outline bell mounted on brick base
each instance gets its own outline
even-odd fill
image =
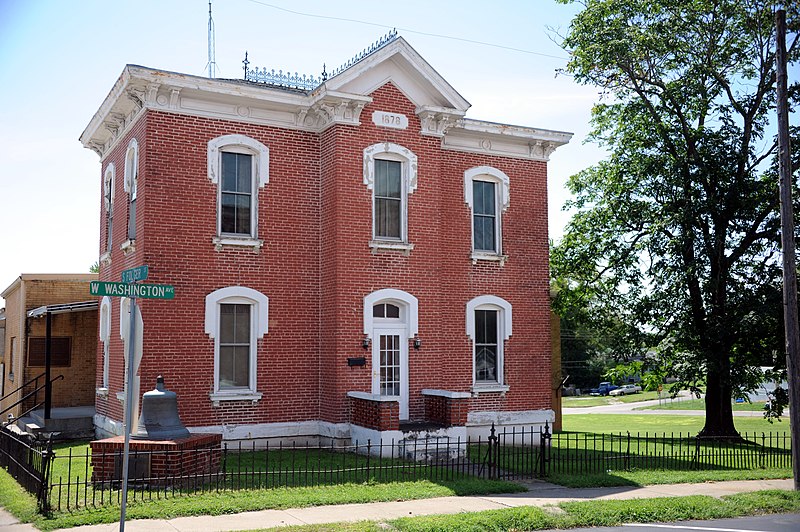
[[[176,393],[165,389],[163,376],[158,375],[156,388],[143,394],[141,414],[136,434],[130,436],[135,439],[158,440],[175,440],[189,437],[190,433],[181,422],[178,414]]]

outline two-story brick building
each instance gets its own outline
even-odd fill
[[[84,145],[99,153],[102,165],[101,280],[119,281],[122,269],[147,264],[151,282],[175,285],[174,301],[140,300],[139,396],[162,374],[168,388],[178,393],[181,419],[193,431],[221,431],[227,439],[265,438],[337,440],[396,437],[418,421],[449,435],[483,434],[491,424],[529,426],[552,421],[546,164],[551,151],[569,141],[570,133],[465,119],[469,103],[401,38],[391,36],[364,57],[330,77],[300,88],[278,85],[293,82],[248,72],[269,82],[211,79],[128,65],[80,138]],[[97,397],[98,433],[121,433],[127,302],[106,297],[101,302],[97,384],[111,393]]]

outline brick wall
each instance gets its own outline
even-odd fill
[[[45,318],[26,318],[26,312],[42,306],[93,300],[89,290],[89,281],[95,277],[89,274],[78,274],[73,276],[58,274],[24,274],[17,288],[6,294],[6,375],[0,378],[5,378],[5,393],[9,393],[27,381],[43,373],[46,369],[42,366],[30,367],[28,361],[28,338],[37,336],[44,337],[46,332]],[[53,382],[53,407],[82,406],[94,404],[94,391],[97,326],[97,310],[52,315],[52,336],[71,337],[71,349],[70,366],[52,368],[52,378],[62,373],[66,379]],[[22,397],[18,394],[2,403],[0,407],[4,408]],[[12,361],[11,350],[12,338],[16,345],[16,359]],[[20,414],[23,409],[19,406],[10,411],[15,415]],[[13,383],[7,378],[12,369],[15,375]],[[44,392],[39,391],[38,402],[44,401]],[[33,385],[25,389],[26,393],[33,390]],[[26,407],[35,406],[31,399]]]
[[[143,264],[150,265],[150,282],[175,285],[175,301],[144,300],[140,303],[145,327],[141,382],[152,382],[161,373],[177,394],[181,418],[187,426],[284,422],[320,419],[335,423],[348,422],[347,391],[371,391],[371,356],[362,349],[364,296],[381,288],[401,289],[418,297],[420,350],[409,349],[410,419],[425,417],[425,402],[419,391],[426,388],[469,391],[472,384],[472,345],[465,333],[465,304],[474,297],[490,293],[513,304],[513,336],[505,343],[505,378],[509,392],[481,394],[468,401],[472,410],[529,410],[551,408],[546,164],[542,162],[442,150],[440,138],[421,136],[414,105],[391,83],[375,90],[358,126],[336,125],[319,134],[229,121],[147,111],[104,162],[100,180],[109,162],[116,163],[116,203],[112,263],[101,268],[101,279],[118,281],[120,270]],[[213,407],[208,394],[213,390],[213,342],[204,331],[204,297],[218,288],[243,284],[270,297],[269,333],[258,342],[258,391],[264,394],[259,402],[232,402]],[[258,192],[260,252],[226,248],[216,252],[211,242],[216,233],[217,186],[208,181],[206,163],[208,141],[224,134],[244,134],[270,147],[270,182]],[[393,142],[412,150],[418,158],[418,188],[408,198],[408,239],[416,247],[407,255],[396,252],[373,253],[368,245],[372,235],[372,195],[363,182],[363,149],[378,142]],[[463,171],[482,164],[499,168],[511,178],[510,206],[503,216],[503,245],[507,263],[471,263],[471,213],[463,198]],[[124,240],[126,196],[122,189],[125,150],[131,137],[138,138],[140,153],[137,242],[135,252],[124,257],[116,244]],[[118,334],[119,300],[113,300],[109,399],[98,399],[98,412],[121,420],[121,406],[112,396],[123,388],[122,344]],[[410,126],[405,130],[378,128],[369,118],[374,110],[406,114]],[[347,367],[347,358],[367,354],[367,366]]]

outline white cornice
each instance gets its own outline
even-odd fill
[[[93,150],[103,158],[125,134],[145,109],[222,119],[317,132],[322,131],[334,124],[360,125],[360,112],[373,99],[368,96],[328,90],[324,85],[311,94],[300,91],[282,89],[236,80],[219,80],[157,70],[134,65],[128,65],[80,137],[84,146]]]
[[[416,113],[422,123],[420,134],[442,138],[442,146],[446,149],[547,161],[554,148],[569,142],[570,133],[506,125],[463,118],[470,104],[451,86],[402,38],[398,38],[310,92],[239,80],[214,79],[153,69],[128,64],[80,137],[82,144],[104,158],[147,109],[320,133],[334,124],[359,126],[361,112],[373,99],[368,95],[384,84],[391,82],[416,106]]]
[[[572,137],[571,133],[467,119],[462,119],[455,125],[447,129],[443,137],[442,145],[444,149],[544,161],[548,161],[551,154],[557,147],[567,144]]]

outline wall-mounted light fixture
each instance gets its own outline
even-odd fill
[[[365,336],[362,341],[362,348],[365,350],[369,349],[370,344],[370,340],[369,337]]]
[[[414,338],[413,346],[415,350],[419,350],[421,346],[421,341],[420,339],[416,334]]]

